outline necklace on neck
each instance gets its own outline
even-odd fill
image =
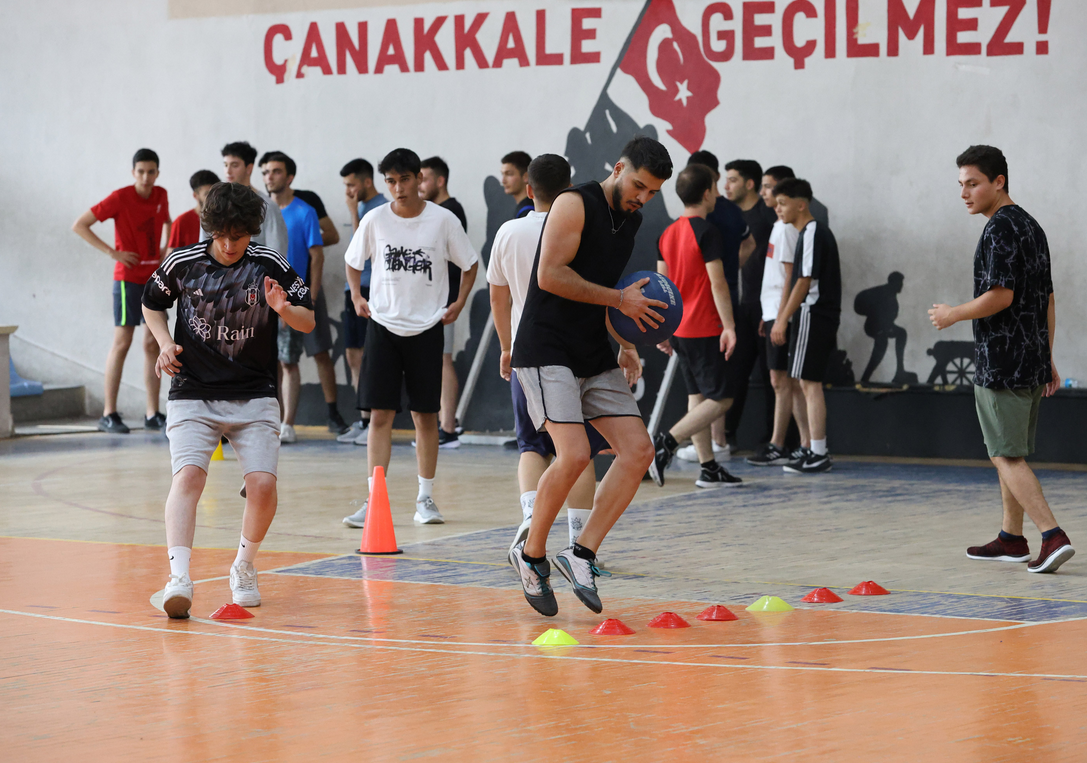
[[[608,208],[610,217],[611,229],[611,233],[614,235],[622,228],[626,221],[626,217],[624,215],[621,219],[620,223],[616,227],[614,220],[615,213],[609,204]]]

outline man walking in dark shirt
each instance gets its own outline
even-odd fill
[[[1000,149],[980,145],[971,147],[957,158],[961,196],[970,214],[982,214],[988,218],[974,257],[974,300],[956,307],[938,303],[928,312],[934,326],[940,331],[962,320],[973,320],[975,343],[975,395],[977,411],[988,453],[999,474],[1003,508],[1002,528],[997,538],[984,546],[967,548],[971,559],[1028,563],[1028,572],[1054,572],[1076,553],[1064,531],[1060,528],[1025,457],[1034,453],[1036,426],[1041,397],[1053,395],[1061,384],[1052,356],[1055,327],[1055,301],[1047,239],[1038,222],[1009,198],[1007,163]],[[1039,556],[1033,562],[1023,532],[1024,512],[1043,534]]]

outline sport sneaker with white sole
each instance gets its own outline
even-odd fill
[[[450,433],[445,431],[439,427],[439,449],[453,449],[461,447],[461,443],[459,436],[456,432]]]
[[[743,484],[743,480],[737,476],[733,475],[715,462],[714,467],[709,469],[705,468],[701,470],[699,478],[695,480],[695,485],[700,488],[733,487],[739,486]]]
[[[599,598],[595,582],[596,576],[609,576],[612,574],[600,569],[595,560],[586,560],[575,555],[572,545],[560,552],[554,559],[557,568],[570,584],[574,593],[581,602],[593,612],[598,614],[602,612],[603,606]]]
[[[163,602],[163,609],[170,618],[177,619],[187,619],[192,605],[193,597],[193,583],[187,574],[176,576],[171,574],[164,591]]]
[[[353,444],[361,433],[365,433],[366,429],[362,421],[355,421],[346,432],[339,434],[336,438],[336,442],[347,444]]]
[[[1028,544],[1025,538],[1020,538],[1016,540],[1006,540],[999,535],[996,539],[982,546],[969,547],[966,553],[968,558],[976,560],[995,561],[1018,563],[1028,563],[1031,558]]]
[[[820,455],[808,450],[802,458],[790,462],[782,467],[784,472],[794,474],[814,474],[827,472],[832,469],[833,463],[829,453]]]
[[[352,514],[342,519],[344,525],[353,528],[363,528],[364,526],[368,504],[368,500],[363,502],[362,507]]]
[[[281,443],[290,444],[297,442],[297,436],[293,426],[282,422],[279,437]]]
[[[429,497],[421,501],[416,501],[416,512],[414,516],[414,522],[420,524],[444,524],[444,519],[440,513],[433,499]]]
[[[675,454],[676,458],[692,463],[699,463],[699,461],[696,450],[693,444],[678,449]],[[731,459],[731,446],[727,444],[723,447],[713,442],[713,452],[715,460],[726,461]]]
[[[535,611],[547,617],[554,617],[558,612],[557,602],[549,582],[550,572],[550,563],[545,559],[538,563],[530,563],[525,561],[523,557],[524,541],[511,548],[508,554],[508,561],[518,573],[522,584],[525,599]]]
[[[790,461],[795,459],[782,449],[772,443],[770,443],[759,449],[755,455],[751,456],[746,459],[747,463],[754,466],[774,466],[779,465],[783,466]]]
[[[1038,558],[1028,563],[1028,572],[1035,573],[1042,573],[1055,572],[1064,563],[1073,557],[1075,552],[1067,535],[1062,531],[1043,541]]]
[[[665,484],[664,472],[670,464],[676,451],[675,442],[668,433],[658,433],[653,441],[655,452],[653,461],[648,468],[650,476],[657,486],[661,487]]]
[[[511,543],[510,550],[512,551],[513,547],[524,542],[527,538],[532,518],[529,514],[518,527],[513,542]]]
[[[230,586],[232,593],[233,603],[243,607],[257,607],[261,605],[261,600],[257,584],[257,571],[251,563],[241,561],[232,565],[230,572]]]

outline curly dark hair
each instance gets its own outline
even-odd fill
[[[652,175],[661,180],[666,180],[671,177],[673,170],[672,162],[666,148],[660,143],[654,139],[646,136],[638,135],[629,141],[623,149],[621,157],[630,168],[635,171],[645,169]]]
[[[214,237],[222,234],[245,235],[256,235],[260,233],[265,214],[265,201],[249,187],[236,183],[221,182],[214,185],[209,192],[200,215],[202,227]]]

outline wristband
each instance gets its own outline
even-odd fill
[[[621,309],[622,303],[623,305],[624,295],[624,291],[621,289],[619,289],[620,298],[619,303],[616,309]]]

